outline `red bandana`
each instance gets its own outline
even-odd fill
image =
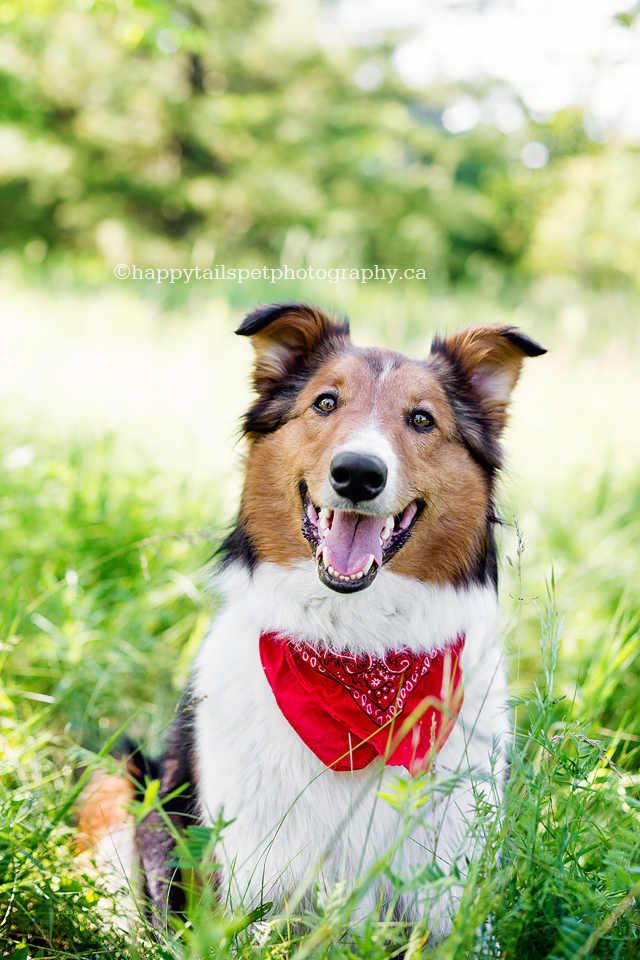
[[[325,765],[339,771],[363,768],[378,756],[384,757],[388,765],[405,766],[413,776],[426,770],[450,734],[462,704],[463,694],[459,658],[466,639],[462,633],[442,651],[431,654],[415,654],[408,649],[388,652],[383,659],[361,656],[339,655],[275,633],[263,633],[260,638],[260,656],[266,676],[282,713],[304,742]]]

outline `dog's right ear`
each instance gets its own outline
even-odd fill
[[[256,359],[254,371],[254,385],[259,394],[269,393],[273,386],[298,374],[305,368],[310,357],[320,352],[324,346],[339,340],[349,340],[349,327],[346,321],[339,323],[332,320],[317,308],[303,303],[281,303],[261,307],[248,315],[236,331],[238,335],[249,336],[256,352]]]

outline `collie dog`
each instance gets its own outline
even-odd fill
[[[387,349],[361,349],[351,343],[347,322],[335,322],[311,305],[287,303],[261,307],[246,318],[236,333],[250,338],[256,353],[253,380],[256,396],[242,423],[247,442],[246,473],[237,523],[224,543],[216,585],[225,600],[195,661],[189,688],[171,732],[167,753],[154,766],[166,804],[164,818],[153,810],[136,829],[137,852],[155,918],[181,907],[168,816],[179,830],[191,821],[212,826],[221,810],[230,823],[217,852],[216,876],[231,901],[248,909],[260,902],[312,898],[315,884],[364,883],[359,912],[388,913],[390,892],[380,863],[406,878],[428,864],[462,872],[474,849],[471,826],[479,802],[499,803],[507,769],[509,719],[505,673],[497,640],[497,574],[494,495],[508,404],[524,358],[544,354],[542,346],[512,327],[478,326],[435,340],[426,360],[414,360]],[[395,919],[425,920],[436,934],[447,933],[456,904],[455,888],[437,898],[404,893],[391,906]],[[400,798],[423,781],[430,802],[414,802],[409,815]]]

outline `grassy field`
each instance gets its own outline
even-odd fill
[[[164,944],[152,941],[141,920],[131,935],[110,920],[122,907],[72,855],[73,803],[84,778],[120,730],[158,750],[217,598],[206,589],[206,566],[236,507],[239,466],[233,425],[245,401],[250,347],[230,334],[245,307],[274,295],[271,289],[174,302],[111,287],[96,291],[26,289],[6,277],[0,335],[6,367],[0,388],[4,411],[0,456],[0,759],[0,942],[3,956],[26,957],[175,957],[330,958],[378,957],[631,958],[639,955],[640,715],[639,599],[640,481],[637,419],[640,304],[624,292],[594,292],[548,283],[494,297],[490,291],[407,297],[350,289],[286,291],[330,306],[341,296],[360,342],[383,342],[422,356],[434,331],[472,322],[515,322],[550,347],[549,357],[531,363],[518,390],[509,438],[510,473],[500,493],[504,527],[501,596],[517,731],[505,809],[478,806],[483,852],[460,878],[428,865],[418,877],[398,876],[381,860],[393,889],[459,887],[463,897],[451,938],[436,947],[428,943],[428,929],[401,930],[390,919],[349,926],[353,907],[373,878],[354,889],[318,887],[315,912],[265,919],[223,915],[196,883],[185,924]],[[412,818],[442,785],[426,778],[392,799]],[[215,836],[205,830],[184,841],[180,854],[199,874]]]

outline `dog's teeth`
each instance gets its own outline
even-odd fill
[[[332,575],[336,575],[334,574],[336,573],[332,565],[329,565],[327,568],[328,572]]]
[[[394,518],[393,516],[388,516],[385,521],[385,527],[390,529],[392,531],[395,523]]]
[[[360,571],[356,574],[354,579],[358,579],[356,580],[363,579],[364,575],[363,571]]]
[[[392,528],[387,523],[383,529],[380,536],[381,540],[381,543],[385,541],[390,537],[392,532]]]
[[[318,561],[322,558],[324,549],[324,545],[320,545],[317,549],[316,554],[316,558]]]
[[[330,508],[325,507],[320,510],[319,516],[321,519],[330,520],[333,512]]]
[[[364,566],[362,571],[363,575],[367,575],[375,559],[373,555],[369,555],[369,557],[366,562]]]

